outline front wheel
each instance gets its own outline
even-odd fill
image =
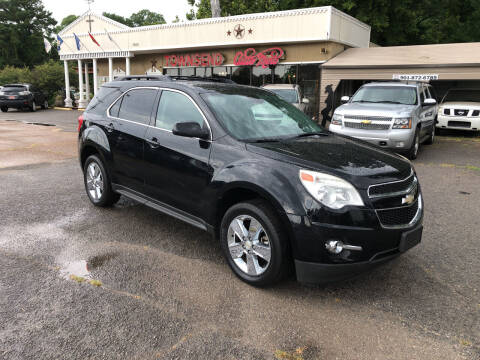
[[[407,155],[408,159],[413,160],[417,158],[418,153],[420,145],[420,140],[419,129],[417,128],[415,132],[414,138],[411,146],[406,155]]]
[[[262,200],[255,200],[250,202],[238,203],[226,211],[221,223],[220,238],[223,251],[229,265],[236,275],[245,282],[255,286],[266,286],[280,281],[288,270],[287,239],[281,223],[276,213],[269,204]]]
[[[47,100],[45,100],[42,106],[42,109],[48,109],[49,105]]]
[[[32,101],[32,106],[31,104],[30,110],[33,112],[35,112],[37,109],[35,101]]]
[[[434,143],[436,127],[435,124],[434,125],[429,136],[425,142],[425,144],[430,145]]]
[[[112,205],[118,201],[121,196],[117,193],[113,192],[109,178],[105,168],[99,157],[95,155],[91,155],[85,162],[84,167],[84,183],[87,194],[91,202],[96,206],[103,207],[107,207]]]
[[[8,112],[8,107],[4,106],[3,105],[0,109],[2,112]]]

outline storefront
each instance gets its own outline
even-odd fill
[[[370,36],[369,26],[331,7],[305,9],[200,20],[182,23],[134,28],[129,28],[104,17],[87,12],[59,34],[64,40],[60,53],[63,61],[76,60],[80,69],[93,66],[93,91],[104,82],[112,80],[117,76],[133,74],[164,74],[180,76],[225,77],[244,85],[260,86],[271,83],[298,84],[310,102],[310,115],[318,119],[320,108],[320,97],[321,65],[350,47],[368,47]],[[88,33],[91,25],[92,35],[100,46],[93,43]],[[88,102],[88,94],[82,94],[82,104]],[[79,51],[76,44],[74,32],[81,42]]]

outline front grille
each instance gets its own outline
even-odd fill
[[[381,197],[387,196],[390,194],[394,194],[404,192],[408,192],[417,181],[415,176],[412,173],[408,178],[401,181],[369,186],[368,195],[371,197]]]
[[[392,118],[390,117],[378,116],[358,115],[346,115],[345,114],[344,119],[357,120],[371,120],[388,121],[392,121]]]
[[[469,128],[471,127],[471,122],[463,121],[448,121],[448,126],[456,127],[460,127]]]
[[[480,116],[480,110],[474,110],[471,115],[471,116],[476,117]]]
[[[462,109],[455,109],[454,112],[455,115],[458,116],[467,116],[469,111],[470,110]]]
[[[377,210],[377,214],[380,221],[382,225],[387,227],[407,225],[411,223],[414,219],[418,211],[419,205],[419,199],[417,199],[412,205],[390,209],[382,210]]]
[[[450,109],[444,109],[444,115],[450,115],[451,113]]]
[[[387,130],[391,127],[389,123],[385,124],[379,123],[364,123],[350,122],[346,122],[344,123],[345,127],[357,129],[368,130]]]

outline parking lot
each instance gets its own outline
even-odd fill
[[[0,116],[0,359],[90,359],[450,359],[480,359],[480,245],[477,225],[480,219],[480,136],[451,132],[437,137],[434,145],[422,147],[415,165],[425,198],[424,236],[421,244],[397,259],[359,278],[341,283],[318,287],[298,284],[293,277],[272,288],[260,289],[248,286],[235,277],[224,260],[218,243],[202,231],[124,198],[112,209],[94,208],[87,199],[77,158],[76,131],[78,112],[47,110],[34,113],[11,111]]]

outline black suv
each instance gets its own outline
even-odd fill
[[[271,92],[258,88],[218,82],[187,80],[165,77],[126,77],[104,85],[79,120],[79,153],[87,193],[94,206],[110,206],[123,195],[209,232],[219,239],[229,265],[242,280],[254,285],[267,285],[279,280],[294,263],[298,281],[313,283],[326,282],[348,278],[368,268],[393,258],[419,243],[422,235],[423,205],[420,187],[412,164],[404,158],[360,141],[328,132],[315,123],[303,113]]]
[[[39,106],[43,109],[48,109],[48,101],[44,93],[36,87],[30,84],[8,84],[1,87],[0,92],[0,110],[3,112],[7,112],[9,108],[21,109],[26,108],[32,111],[36,111]]]

